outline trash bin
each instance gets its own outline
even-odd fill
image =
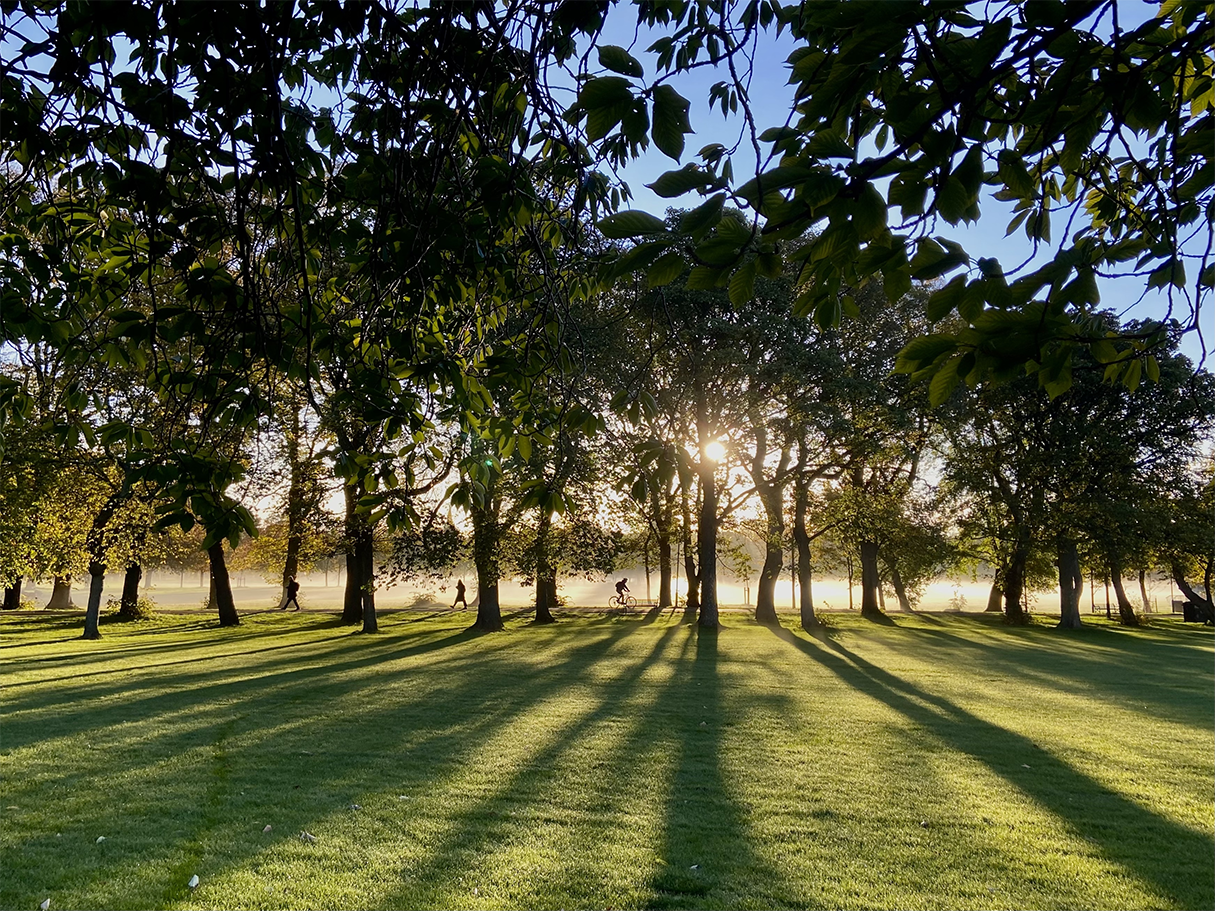
[[[1185,601],[1182,607],[1183,622],[1192,622],[1196,623],[1200,621],[1196,604],[1190,601]]]

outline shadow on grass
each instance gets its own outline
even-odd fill
[[[677,664],[677,673],[686,678],[688,688],[703,707],[671,732],[677,737],[677,759],[667,803],[664,841],[658,853],[662,863],[649,882],[656,896],[647,906],[655,908],[696,908],[706,905],[706,897],[713,893],[723,905],[730,906],[731,872],[738,867],[753,868],[758,862],[736,803],[728,798],[730,792],[721,770],[722,732],[728,720],[722,697],[722,682],[718,667],[720,630],[693,627],[688,631],[695,648],[690,664],[685,654]],[[718,850],[724,840],[732,849],[728,858]],[[778,876],[770,870],[764,880],[775,886]]]
[[[115,807],[76,767],[43,769],[38,781],[22,783],[40,793],[71,795],[74,816],[102,826],[110,814],[138,813],[157,837],[134,856],[117,845],[89,854],[84,869],[55,863],[55,880],[39,883],[37,889],[58,890],[82,875],[96,887],[145,875],[163,885],[166,863],[180,869],[205,861],[208,844],[242,842],[252,851],[243,861],[294,836],[279,835],[318,825],[317,807],[335,807],[373,787],[367,761],[337,763],[303,758],[315,743],[324,743],[350,757],[374,757],[373,765],[403,760],[409,787],[425,793],[430,782],[462,764],[462,757],[550,695],[574,684],[630,630],[603,628],[590,643],[569,650],[569,660],[554,667],[503,657],[500,645],[512,639],[461,631],[402,646],[397,636],[366,637],[354,658],[317,665],[315,652],[291,659],[295,666],[260,674],[246,667],[238,676],[212,671],[174,679],[174,690],[132,702],[83,693],[71,714],[45,722],[62,695],[44,693],[41,714],[35,699],[25,706],[27,717],[5,722],[5,750],[10,752],[48,737],[97,734],[96,747],[112,754],[104,764],[114,777],[137,778],[148,807]],[[256,839],[217,808],[217,794],[230,794],[240,787],[258,788],[267,812],[276,819],[276,835]],[[68,843],[12,831],[5,849],[35,857],[61,853]],[[384,682],[414,675],[424,691],[403,705],[374,698]],[[429,660],[423,670],[376,670],[376,666],[441,650],[462,653],[444,663]],[[28,905],[21,880],[0,886],[0,907]],[[157,719],[163,730],[130,738],[118,728],[131,719]],[[351,712],[329,712],[322,723],[307,707],[349,705]],[[93,906],[117,906],[115,898],[103,890],[89,892]],[[232,772],[230,758],[242,740],[244,779]],[[160,905],[185,897],[177,887],[161,896]],[[489,682],[509,682],[503,699],[496,698]],[[480,639],[476,652],[451,648]],[[255,661],[268,668],[264,654]],[[148,886],[157,895],[164,886]],[[107,691],[120,696],[121,686]]]
[[[1104,786],[1043,750],[1027,737],[985,721],[944,698],[928,692],[868,662],[834,640],[806,640],[787,631],[772,630],[773,634],[835,674],[842,682],[882,702],[949,746],[979,761],[1068,824],[1077,835],[1096,847],[1108,860],[1119,865],[1180,908],[1191,906],[1202,887],[1202,876],[1209,886],[1213,846],[1209,837],[1177,823]],[[1136,843],[1170,845],[1175,859],[1168,869],[1175,871],[1182,866],[1175,861],[1181,857],[1194,876],[1182,881],[1164,874],[1158,859],[1138,849]],[[1128,823],[1110,827],[1110,816]]]
[[[959,654],[992,674],[1016,676],[1048,689],[1079,692],[1094,691],[1135,711],[1146,711],[1152,717],[1167,717],[1192,726],[1210,727],[1212,718],[1200,699],[1178,700],[1179,693],[1204,694],[1210,692],[1210,638],[1189,631],[1164,629],[1134,630],[1104,626],[1088,626],[1079,630],[1061,630],[1036,626],[1016,628],[980,622],[980,626],[988,627],[981,639],[969,634],[976,625],[970,618],[959,618],[956,627],[947,622],[943,628],[907,629],[907,637],[884,640],[882,645],[928,661],[953,662]]]

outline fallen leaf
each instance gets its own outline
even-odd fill
[[[199,878],[197,874],[196,874],[191,876],[191,877],[187,884],[188,888],[193,889],[197,888],[200,882]]]
[[[40,911],[49,911],[50,906],[51,902],[49,898],[46,898],[40,905]]]
[[[707,722],[703,721],[698,725],[701,727],[707,727]]]
[[[1026,764],[1022,764],[1022,768],[1030,769],[1031,767],[1030,765]]]
[[[316,836],[310,833],[305,830],[300,832],[300,840],[306,843],[315,843],[319,840]]]
[[[272,825],[268,824],[263,828],[263,834],[269,833],[272,829]]]
[[[412,799],[411,798],[411,797],[407,795],[400,795],[398,799],[403,801]]]
[[[919,823],[920,827],[925,829],[929,828],[929,824],[927,820],[923,820]]]
[[[695,871],[699,869],[700,865],[698,864],[692,864],[689,869],[693,871]]]
[[[361,810],[362,806],[356,803],[354,804],[350,804],[349,807],[350,810]]]
[[[19,810],[20,808],[19,807],[14,805],[15,806],[9,806],[5,807],[5,810],[8,811]]]
[[[96,843],[99,844],[105,841],[106,841],[106,836],[100,836],[96,839]]]

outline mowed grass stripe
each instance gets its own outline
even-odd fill
[[[507,633],[481,637],[462,628],[466,617],[391,615],[378,636],[355,635],[330,620],[265,614],[232,631],[176,621],[108,627],[102,643],[79,642],[68,625],[5,618],[4,798],[2,906],[181,907],[1207,907],[1215,903],[1215,729],[1211,632],[1169,623],[1130,633],[1101,624],[1074,636],[1039,627],[1013,631],[976,616],[901,616],[886,626],[837,615],[824,636],[767,629],[733,616],[721,632],[707,635],[669,618],[578,617],[547,628],[513,623]],[[203,880],[193,893],[184,884],[193,872]]]

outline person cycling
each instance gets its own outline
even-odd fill
[[[627,576],[616,583],[615,587],[617,594],[617,601],[623,605],[626,601],[624,592],[625,593],[630,591],[627,585]]]

